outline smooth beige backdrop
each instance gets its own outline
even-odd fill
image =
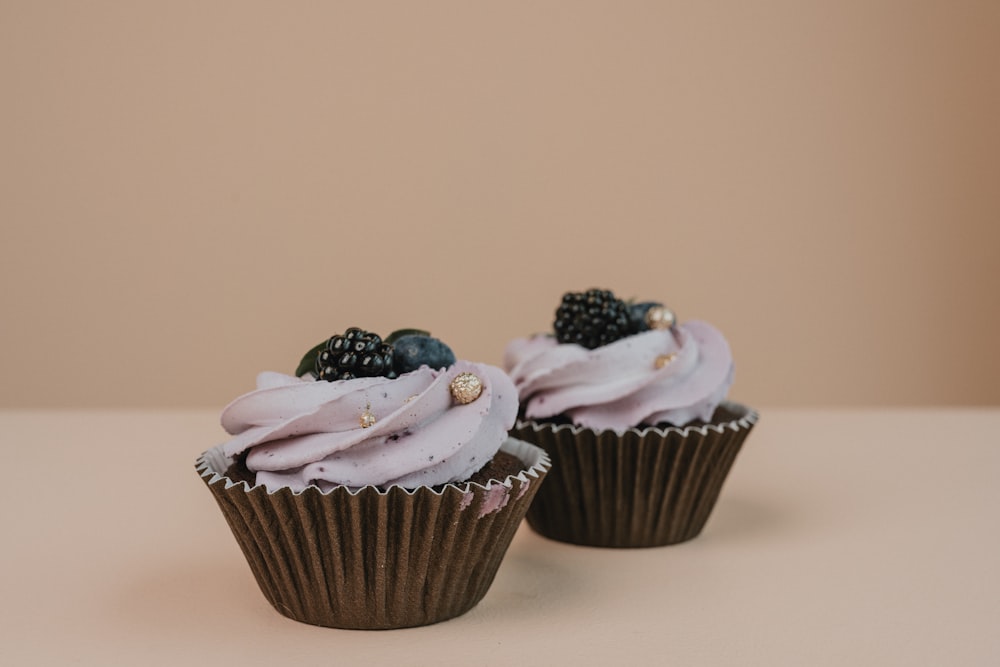
[[[346,326],[428,328],[451,343],[459,356],[499,363],[507,339],[547,328],[562,291],[604,285],[626,296],[665,299],[684,318],[707,318],[727,333],[738,361],[734,398],[757,405],[998,404],[1000,305],[1000,2],[436,2],[316,3],[200,2],[0,2],[0,406],[219,406],[250,387],[259,369],[292,370],[304,349]]]

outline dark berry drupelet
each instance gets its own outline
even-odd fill
[[[625,337],[631,333],[631,329],[628,306],[608,290],[592,289],[582,293],[566,293],[556,312],[554,326],[556,337],[560,343],[575,343],[592,350]]]
[[[382,376],[395,379],[396,373],[393,367],[393,347],[383,342],[380,336],[353,326],[342,335],[336,335],[331,337],[316,358],[315,374],[319,380],[333,381],[351,379],[361,377],[373,377]]]

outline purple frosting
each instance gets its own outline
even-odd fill
[[[424,367],[391,380],[382,377],[330,382],[305,379],[274,372],[260,373],[256,390],[234,400],[221,414],[222,427],[234,437],[224,444],[224,453],[231,457],[250,449],[246,465],[269,490],[288,486],[295,492],[314,484],[324,491],[339,485],[352,487],[397,485],[412,488],[466,480],[494,456],[517,417],[517,392],[508,376],[497,367],[460,361],[441,371]],[[467,405],[455,403],[450,391],[450,382],[463,371],[476,374],[483,384],[482,394]],[[374,417],[373,425],[362,427],[362,414]]]
[[[692,321],[667,329],[646,331],[591,350],[575,344],[559,344],[554,337],[544,335],[516,339],[507,346],[504,363],[516,386],[528,420],[567,416],[576,424],[598,430],[608,429],[621,432],[636,426],[666,423],[681,426],[695,419],[709,421],[719,403],[724,399],[733,380],[733,359],[728,343],[719,331],[704,321]]]

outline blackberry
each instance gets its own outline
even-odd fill
[[[608,290],[591,289],[582,293],[569,292],[564,295],[555,315],[554,327],[557,340],[561,343],[575,343],[592,350],[625,337],[631,333],[628,306]]]
[[[314,372],[319,380],[331,381],[352,379],[360,377],[372,377],[383,376],[391,379],[397,376],[393,368],[393,346],[383,342],[380,336],[353,326],[342,335],[332,336],[317,355]]]

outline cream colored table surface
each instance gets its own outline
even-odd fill
[[[344,631],[307,626],[282,617],[266,603],[211,496],[194,471],[195,456],[221,439],[214,411],[115,412],[0,411],[3,459],[0,633],[0,665],[178,665],[223,664],[592,665],[615,664],[740,665],[1000,665],[1000,410],[766,410],[739,457],[703,535],[686,544],[647,550],[611,550],[575,547],[545,540],[522,525],[486,598],[467,615],[434,626],[383,632]]]

